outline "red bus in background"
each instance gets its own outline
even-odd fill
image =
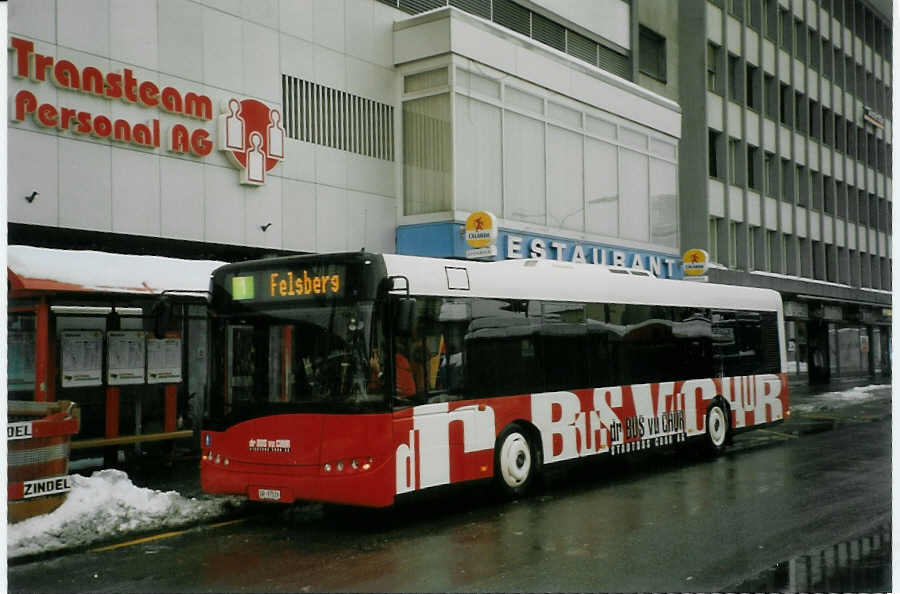
[[[278,258],[223,266],[213,274],[211,305],[211,391],[202,442],[201,478],[204,492],[244,495],[253,500],[285,502],[307,500],[380,507],[392,505],[398,495],[470,480],[491,479],[508,495],[524,493],[544,466],[591,456],[619,456],[701,439],[714,453],[726,448],[733,433],[782,421],[789,413],[781,297],[775,291],[654,278],[644,271],[541,260],[514,260],[485,263],[359,252]]]

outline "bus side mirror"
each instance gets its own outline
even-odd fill
[[[153,319],[153,331],[155,338],[160,339],[164,338],[169,328],[172,311],[172,305],[170,301],[167,297],[160,297],[158,301],[151,307],[151,315]]]
[[[396,335],[406,337],[411,335],[414,322],[416,302],[415,298],[406,297],[397,300],[396,305],[394,319],[394,327]]]

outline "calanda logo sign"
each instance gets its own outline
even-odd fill
[[[11,120],[21,123],[30,118],[38,126],[145,148],[152,150],[165,146],[168,152],[204,157],[212,153],[214,146],[211,132],[203,124],[214,119],[213,102],[207,95],[191,92],[184,93],[172,86],[161,87],[154,82],[137,78],[133,70],[126,68],[121,72],[104,72],[93,66],[79,68],[71,61],[37,53],[33,42],[11,36],[12,76],[18,79],[27,79],[36,84],[50,82],[58,88],[111,101],[116,100],[201,122],[200,126],[182,123],[173,124],[164,134],[158,117],[138,123],[61,105],[40,102],[30,89],[18,90],[11,103]],[[252,99],[226,101],[225,114],[218,119],[219,126],[231,126],[219,132],[219,148],[227,151],[233,164],[242,169],[241,183],[261,186],[265,181],[265,174],[284,158],[284,135],[280,112]]]

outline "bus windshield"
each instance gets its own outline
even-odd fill
[[[214,319],[215,328],[213,345],[215,368],[226,371],[213,381],[225,384],[211,393],[223,401],[212,403],[211,419],[229,425],[248,419],[272,414],[298,412],[375,412],[386,410],[385,388],[382,379],[382,342],[372,303],[339,304],[335,301],[302,307],[263,309]]]

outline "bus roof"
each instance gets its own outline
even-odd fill
[[[746,310],[781,311],[781,296],[774,290],[689,281],[658,279],[647,272],[593,264],[579,264],[542,259],[530,259],[483,262],[388,254],[383,254],[387,274],[405,276],[409,281],[410,295],[423,295],[484,297],[557,301],[627,303],[703,307]]]

